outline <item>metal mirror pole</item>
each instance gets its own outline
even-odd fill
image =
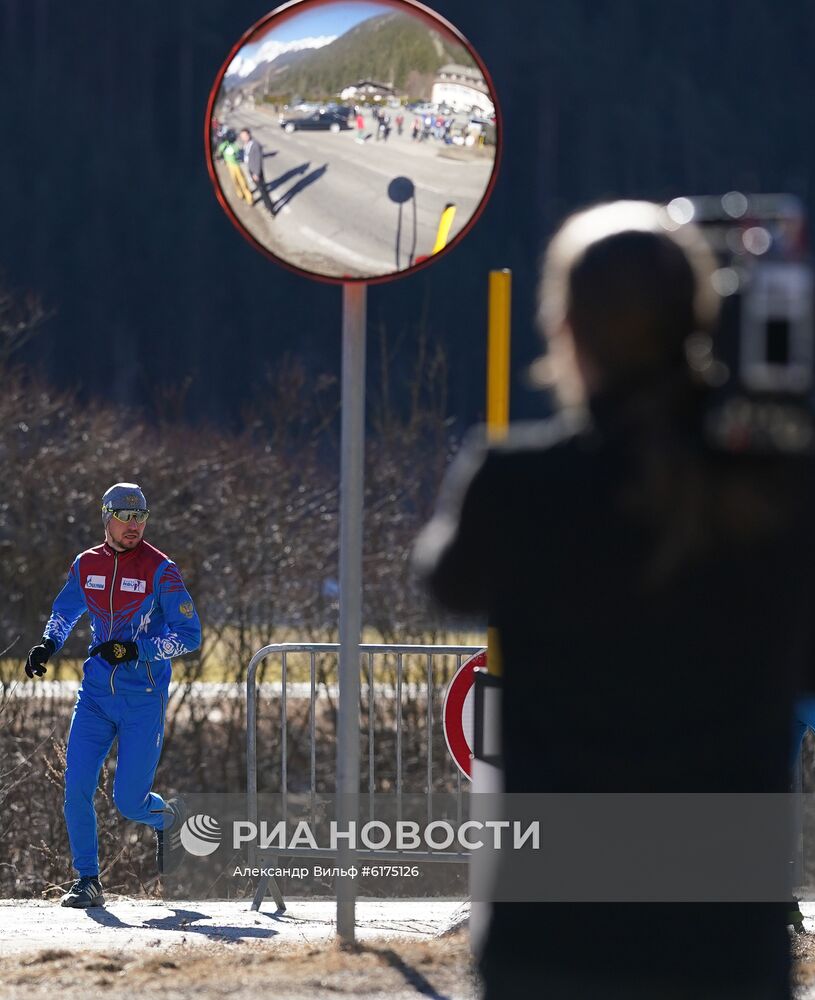
[[[340,627],[339,692],[336,777],[338,830],[343,833],[358,817],[360,758],[359,740],[361,599],[362,587],[362,529],[364,482],[365,410],[366,285],[360,282],[343,284],[340,508]],[[356,885],[352,878],[337,878],[337,931],[341,944],[354,943]],[[348,869],[353,857],[346,839],[340,839],[339,867]]]

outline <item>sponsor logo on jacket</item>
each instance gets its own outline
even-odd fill
[[[120,590],[135,593],[146,593],[146,581],[132,578],[122,578],[120,586]]]
[[[86,580],[85,587],[87,589],[103,590],[105,586],[106,577],[98,575],[89,575]]]

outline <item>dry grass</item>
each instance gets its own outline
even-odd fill
[[[815,987],[815,936],[808,934],[796,934],[793,938],[791,948],[793,960],[793,982],[796,987],[811,989]]]
[[[247,942],[189,947],[183,944],[156,952],[71,952],[55,949],[0,959],[0,980],[4,983],[2,995],[10,1000],[60,995],[63,1000],[76,1000],[102,992],[110,1000],[130,1000],[134,997],[160,1000],[197,1000],[201,995],[249,1000],[268,990],[287,1000],[311,1000],[319,996],[353,996],[369,1000],[397,1000],[420,996],[451,1000],[474,1000],[480,993],[465,931],[450,936],[424,941],[389,939],[342,950],[332,943],[283,947],[267,943]]]
[[[426,941],[388,939],[341,951],[334,943],[276,946],[267,942],[214,943],[192,947],[182,944],[160,950],[85,952],[52,949],[0,959],[2,997],[14,1000],[60,995],[63,1000],[76,1000],[103,991],[107,1000],[131,1000],[135,996],[149,1000],[194,1000],[204,996],[252,1000],[264,991],[289,1000],[313,1000],[317,997],[354,996],[367,1000],[405,1000],[421,996],[445,1000],[476,1000],[480,991],[466,931]],[[815,988],[815,935],[797,935],[792,944],[795,992]]]

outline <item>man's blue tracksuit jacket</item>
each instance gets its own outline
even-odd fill
[[[99,873],[96,819],[93,801],[101,768],[114,740],[118,736],[118,757],[113,793],[115,803],[125,817],[163,829],[165,801],[150,790],[161,751],[172,658],[194,650],[200,645],[201,629],[197,613],[176,565],[160,551],[142,540],[135,549],[120,553],[103,544],[79,554],[71,566],[65,586],[55,600],[44,634],[59,650],[85,610],[89,613],[91,638],[89,649],[109,640],[132,641],[138,646],[138,659],[111,666],[98,655],[86,659],[68,738],[64,809],[74,866],[81,877]]]

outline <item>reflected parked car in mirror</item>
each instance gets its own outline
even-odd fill
[[[280,116],[280,124],[286,133],[292,133],[298,130],[327,130],[333,133],[337,133],[350,128],[348,121],[347,111],[339,110],[319,110],[307,115]]]

